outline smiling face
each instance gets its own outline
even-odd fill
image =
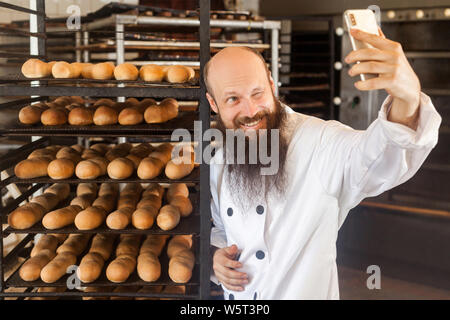
[[[274,85],[263,60],[253,52],[247,49],[238,47],[230,47],[222,50],[213,57],[209,62],[207,79],[209,92],[207,97],[212,109],[219,115],[223,123],[227,129],[241,129],[245,131],[263,129],[267,128],[268,115],[273,114],[275,110],[274,95],[273,96]]]

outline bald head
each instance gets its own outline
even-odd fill
[[[214,92],[215,82],[220,81],[226,77],[230,77],[232,78],[242,72],[249,71],[253,73],[264,70],[267,75],[268,80],[270,77],[270,72],[261,54],[257,51],[251,48],[242,46],[243,47],[228,47],[221,50],[211,58],[205,66],[203,76],[206,86],[208,92],[212,97]]]

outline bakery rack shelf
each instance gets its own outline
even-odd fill
[[[155,182],[168,184],[178,182],[188,183],[195,199],[191,200],[195,211],[188,217],[182,218],[178,226],[171,230],[164,231],[155,226],[147,230],[140,230],[129,227],[123,230],[112,230],[103,225],[97,229],[84,231],[78,230],[73,225],[57,230],[46,230],[40,222],[26,230],[0,229],[0,300],[9,297],[63,297],[145,297],[191,299],[207,299],[210,294],[210,281],[211,259],[209,252],[210,230],[211,224],[209,182],[209,164],[202,163],[188,176],[179,180],[170,180],[163,175],[151,180],[138,179],[136,175],[124,180],[115,180],[103,177],[91,181],[100,183]],[[65,285],[67,276],[55,284],[48,285],[42,282],[27,283],[21,280],[17,270],[11,276],[5,277],[5,267],[20,257],[27,257],[28,244],[33,240],[35,235],[46,233],[92,233],[137,234],[193,234],[196,262],[191,280],[186,285],[186,294],[137,292],[136,287],[159,285],[171,286],[180,285],[171,281],[167,273],[168,258],[161,260],[163,274],[158,281],[150,284],[140,280],[135,271],[126,282],[117,284],[108,281],[104,275],[91,286],[126,287],[131,292],[116,292],[111,289],[104,292],[85,292],[74,290],[63,292],[34,292],[36,287]],[[185,111],[181,110],[177,118],[162,124],[156,124],[128,126],[88,126],[84,127],[64,126],[45,127],[40,125],[26,126],[15,122],[3,127],[0,131],[0,135],[7,137],[18,136],[29,136],[32,142],[8,154],[0,159],[0,171],[11,170],[18,161],[25,159],[31,151],[59,142],[65,137],[102,137],[106,139],[113,138],[135,140],[151,142],[170,141],[172,131],[179,128],[194,130],[194,120],[201,120],[201,134],[210,127],[210,108],[205,96],[206,88],[202,81],[181,84],[159,83],[152,83],[141,81],[91,80],[85,79],[29,79],[16,75],[0,76],[0,96],[16,100],[0,103],[0,109],[12,109],[21,107],[33,102],[48,100],[49,97],[66,96],[99,97],[115,97],[119,101],[124,97],[145,98],[149,97],[159,99],[170,97],[190,103],[199,102],[195,111]],[[10,35],[18,35],[30,38],[30,53],[25,56],[16,55],[16,61],[27,57],[48,58],[47,44],[49,32],[53,31],[49,20],[45,14],[45,0],[30,0],[30,9],[9,5],[5,8],[30,13],[30,21],[0,30]],[[79,179],[53,180],[47,177],[23,180],[12,174],[6,177],[2,174],[0,189],[20,187],[23,193],[4,206],[0,201],[0,209],[2,221],[29,196],[38,194],[51,183],[66,182],[72,185],[88,181]],[[200,46],[197,62],[200,69],[200,75],[210,56],[210,0],[199,0],[200,11],[195,12]],[[26,234],[25,238],[5,256],[3,238],[11,234]],[[10,288],[24,288],[24,292],[11,292]],[[120,40],[117,44],[118,50],[124,50]],[[24,32],[24,28],[29,28],[29,32]],[[168,26],[161,24],[160,29]],[[208,145],[204,142],[203,149]]]
[[[84,126],[59,125],[55,126],[35,125],[26,125],[22,124],[17,121],[6,125],[0,129],[0,135],[7,136],[52,136],[56,135],[63,136],[85,136],[89,137],[98,136],[102,137],[107,136],[116,136],[119,134],[124,137],[141,137],[144,135],[170,136],[173,130],[180,128],[186,129],[190,132],[194,132],[194,123],[199,117],[198,112],[180,112],[177,117],[164,123],[158,124],[119,125],[108,125],[98,126],[94,125]]]

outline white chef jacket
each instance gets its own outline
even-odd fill
[[[288,126],[291,138],[288,149],[286,168],[289,178],[284,200],[275,199],[269,195],[265,203],[252,203],[250,211],[244,214],[233,203],[229,194],[234,189],[229,187],[223,173],[224,166],[219,159],[223,156],[223,149],[219,149],[210,164],[211,199],[211,209],[214,226],[211,231],[211,245],[221,248],[235,244],[241,252],[238,259],[244,266],[237,270],[247,273],[250,281],[242,292],[230,291],[223,286],[225,299],[339,299],[338,276],[336,262],[336,242],[339,229],[350,210],[366,197],[375,196],[408,180],[415,174],[437,142],[441,118],[435,109],[429,97],[421,92],[419,123],[416,131],[400,124],[388,121],[387,116],[392,100],[390,96],[384,101],[377,118],[366,130],[355,130],[336,121],[328,121],[295,112],[285,106],[288,112]],[[214,273],[210,279],[217,283]]]

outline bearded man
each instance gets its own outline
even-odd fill
[[[295,112],[275,98],[273,81],[263,58],[256,52],[244,47],[232,47],[221,50],[205,65],[204,78],[207,89],[207,98],[213,111],[217,113],[217,126],[224,134],[228,129],[244,132],[246,138],[245,161],[256,151],[248,147],[252,141],[261,139],[259,133],[266,129],[270,136],[274,131],[278,139],[276,147],[270,138],[266,139],[269,151],[276,151],[277,171],[271,175],[262,174],[268,163],[239,163],[222,160],[236,159],[236,155],[227,157],[237,149],[225,143],[217,151],[210,164],[211,194],[211,209],[214,226],[211,231],[211,247],[213,258],[213,280],[223,285],[225,299],[339,299],[338,276],[336,262],[336,242],[339,229],[350,210],[366,197],[375,196],[408,180],[415,174],[437,142],[441,118],[427,96],[421,92],[420,82],[408,62],[400,44],[385,38],[355,30],[350,30],[355,38],[371,44],[373,48],[353,51],[346,58],[347,63],[362,61],[348,70],[351,76],[367,73],[379,74],[376,78],[354,83],[359,90],[385,89],[389,95],[382,105],[377,118],[366,130],[355,130],[336,121],[327,121]]]

